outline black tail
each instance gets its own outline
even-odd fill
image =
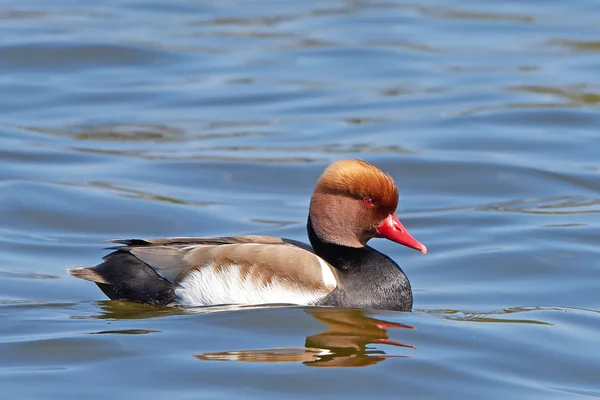
[[[126,251],[116,251],[106,256],[102,263],[92,268],[75,268],[67,270],[72,276],[94,282],[110,299],[158,305],[166,305],[174,301],[175,297],[173,284],[158,275],[153,269],[130,253]]]

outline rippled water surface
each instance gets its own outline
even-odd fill
[[[600,231],[600,84],[600,8],[596,0],[550,1],[311,1],[143,0],[88,2],[69,0],[5,0],[0,6],[0,387],[6,398],[252,398],[495,398],[561,399],[600,396],[600,268],[598,258]],[[117,237],[203,236],[260,233],[305,240],[304,223],[314,180],[329,162],[350,156],[372,160],[394,176],[401,190],[399,215],[411,233],[431,249],[427,256],[388,242],[373,243],[403,266],[414,286],[415,310],[411,313],[288,307],[183,310],[109,302],[93,284],[67,276],[66,268],[97,263],[104,254],[102,240]]]

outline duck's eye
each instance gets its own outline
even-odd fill
[[[368,197],[366,199],[365,197],[363,201],[364,203],[364,204],[368,206],[372,206],[374,202],[372,198]]]

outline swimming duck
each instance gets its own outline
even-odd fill
[[[336,161],[326,168],[318,180],[310,201],[307,229],[310,246],[299,241],[269,236],[254,235],[206,238],[182,237],[155,239],[115,239],[107,242],[123,245],[103,258],[103,262],[93,268],[75,268],[67,270],[72,276],[94,282],[111,299],[161,305],[206,306],[229,304],[245,305],[276,304],[318,305],[387,310],[410,311],[413,303],[411,285],[403,270],[389,257],[367,245],[371,238],[384,238],[420,251],[425,255],[428,249],[409,234],[397,217],[398,191],[393,179],[373,164],[357,159]]]

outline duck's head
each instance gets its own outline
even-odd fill
[[[310,218],[315,233],[322,241],[351,247],[363,247],[371,238],[381,237],[426,253],[428,248],[411,236],[401,223],[396,215],[396,210],[398,203],[398,190],[391,176],[385,173],[373,164],[357,159],[349,159],[335,162],[326,168],[318,180],[310,204]]]

